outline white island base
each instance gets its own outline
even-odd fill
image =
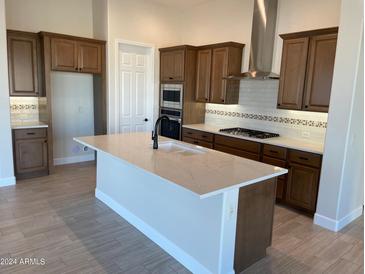
[[[145,171],[123,160],[101,151],[97,152],[97,178],[96,197],[125,219],[187,268],[194,273],[235,273],[234,266],[237,217],[237,211],[239,200],[239,188],[235,188],[213,196],[202,199],[191,191],[151,173]],[[272,220],[275,186],[276,178],[267,180],[263,184],[269,185],[269,195],[266,204],[260,211]],[[266,245],[259,250],[259,256],[265,256],[266,247],[270,245],[272,224],[268,223],[266,227],[266,232],[269,236],[261,237],[258,230],[257,235]],[[246,220],[242,220],[244,226],[243,230],[247,229],[247,218],[262,218],[258,225],[265,225],[265,218],[261,216],[247,216]],[[252,226],[254,230],[258,220],[253,220]],[[251,193],[250,199],[254,200],[255,193]],[[257,212],[257,206],[251,209]],[[248,238],[253,240],[251,235],[247,234]],[[240,241],[245,240],[242,235]],[[257,247],[253,247],[254,254]],[[263,245],[257,242],[258,247]],[[252,188],[253,184],[246,188]],[[257,193],[260,197],[263,193]],[[255,262],[260,258],[254,258]]]

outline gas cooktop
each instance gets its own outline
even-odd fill
[[[280,135],[276,133],[265,132],[256,130],[254,130],[243,128],[235,127],[237,128],[231,128],[221,129],[218,131],[223,132],[229,134],[235,135],[244,136],[255,138],[264,139],[275,137],[279,137]]]

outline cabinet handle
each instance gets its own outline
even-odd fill
[[[194,144],[198,144],[198,141],[194,141]]]
[[[223,99],[220,100],[223,102],[225,102],[225,100]]]
[[[47,140],[45,140],[44,143],[47,143]]]
[[[277,105],[278,106],[280,106],[279,102]]]
[[[75,67],[75,70],[78,71],[78,69],[79,68]]]
[[[308,108],[308,105],[305,105],[305,108]]]
[[[299,159],[307,161],[310,160],[306,157],[304,157],[300,156]]]
[[[278,153],[278,151],[270,150],[268,150],[272,153]]]
[[[35,133],[33,132],[28,132],[27,135],[35,135]]]
[[[194,133],[190,132],[187,132],[187,134],[192,135]]]
[[[175,79],[173,77],[169,77],[170,81],[171,80]]]

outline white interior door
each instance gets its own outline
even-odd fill
[[[151,65],[151,50],[145,47],[128,45],[121,45],[119,48],[119,133],[132,132],[138,132],[151,131],[152,127],[153,113],[153,100],[151,100],[151,93],[153,99],[153,85],[149,84],[149,82],[152,76]]]

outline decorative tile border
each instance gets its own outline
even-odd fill
[[[291,118],[282,117],[266,115],[247,113],[243,113],[231,111],[224,111],[218,110],[206,109],[206,114],[212,114],[229,117],[234,117],[246,119],[252,119],[257,120],[274,122],[295,125],[306,126],[320,128],[327,128],[327,122],[316,121],[310,120]]]
[[[37,110],[38,108],[39,107],[35,104],[11,104],[11,111],[28,110]]]

